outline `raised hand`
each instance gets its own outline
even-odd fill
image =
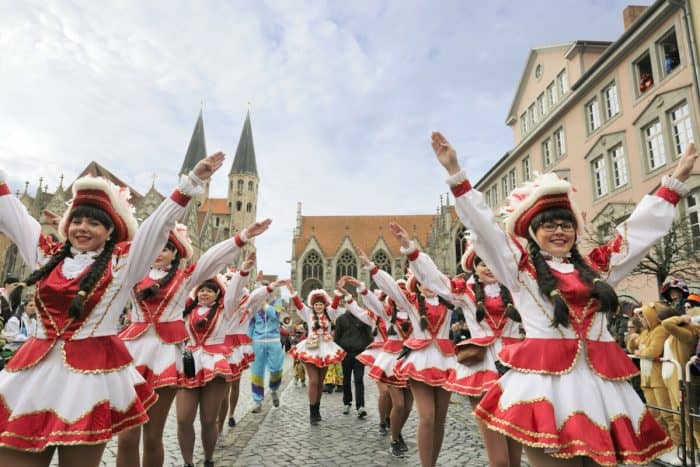
[[[336,287],[337,289],[342,291],[344,286],[347,281],[347,276],[342,276],[338,281]]]
[[[256,222],[248,226],[245,230],[246,236],[250,239],[260,235],[266,231],[269,227],[271,223],[271,219],[268,218],[261,221]]]
[[[364,251],[361,248],[357,247],[356,248],[357,253],[358,251],[358,255],[363,266],[368,267],[371,265],[371,262]]]
[[[47,223],[57,229],[61,219],[61,216],[47,209],[45,209],[41,212],[44,216]]]
[[[193,172],[196,177],[202,180],[208,180],[223,164],[226,155],[220,151],[199,161],[194,168]]]
[[[431,143],[434,151],[439,162],[447,171],[451,176],[461,170],[457,157],[456,151],[447,140],[440,132],[433,132],[431,136]]]
[[[679,161],[672,175],[673,177],[682,182],[685,182],[689,177],[694,167],[694,165],[698,157],[698,154],[694,143],[688,144]]]
[[[344,276],[343,279],[345,279],[345,282],[350,284],[356,287],[359,287],[361,284],[361,282],[357,279],[351,276]]]
[[[270,286],[272,288],[277,288],[284,285],[291,284],[291,279],[278,279],[278,280],[271,283]]]
[[[395,222],[389,222],[389,229],[392,235],[400,242],[401,246],[405,249],[410,246],[410,240],[407,231],[399,224]]]
[[[249,253],[241,267],[242,270],[247,271],[251,270],[255,264],[256,258],[256,253],[254,252],[250,252],[252,253]]]

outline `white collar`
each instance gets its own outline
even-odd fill
[[[500,296],[501,290],[500,284],[497,282],[493,282],[495,283],[485,284],[483,287],[484,292],[488,297],[492,298],[496,298]]]
[[[437,295],[436,295],[432,297],[425,297],[425,302],[431,305],[432,306],[437,306],[439,303],[439,299]]]
[[[95,251],[92,251],[82,252],[71,246],[70,250],[71,254],[74,258],[77,256],[83,256],[83,255],[88,257],[93,258],[100,254],[103,250],[103,248],[101,248]]]
[[[168,274],[167,270],[152,268],[149,272],[149,278],[150,278],[154,280],[159,280],[164,277]]]

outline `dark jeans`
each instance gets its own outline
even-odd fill
[[[348,352],[342,362],[343,378],[343,401],[344,405],[351,405],[353,399],[351,385],[351,378],[354,379],[355,384],[356,402],[356,408],[364,407],[365,403],[364,396],[364,385],[363,381],[364,373],[364,365],[362,364],[355,358],[361,352]]]

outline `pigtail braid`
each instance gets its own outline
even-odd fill
[[[520,313],[514,305],[513,301],[512,296],[509,290],[501,284],[500,287],[500,292],[502,300],[506,308],[505,312],[507,317],[512,320],[521,324],[522,320]]]
[[[560,325],[564,327],[568,327],[570,322],[569,317],[569,307],[561,296],[557,286],[556,279],[552,274],[543,256],[540,251],[540,247],[534,241],[529,240],[529,251],[531,259],[535,268],[537,282],[541,292],[547,297],[554,306],[554,315],[552,321],[552,327],[556,327]]]
[[[591,296],[599,301],[600,306],[598,311],[603,313],[614,312],[619,306],[619,302],[618,297],[613,287],[599,277],[600,276],[583,258],[575,245],[571,250],[571,261],[583,280],[587,283],[592,286],[591,292]]]

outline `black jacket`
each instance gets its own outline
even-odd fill
[[[357,353],[361,352],[372,342],[371,327],[365,324],[349,312],[346,312],[336,319],[334,335],[334,339],[337,344],[347,352],[352,353]]]

